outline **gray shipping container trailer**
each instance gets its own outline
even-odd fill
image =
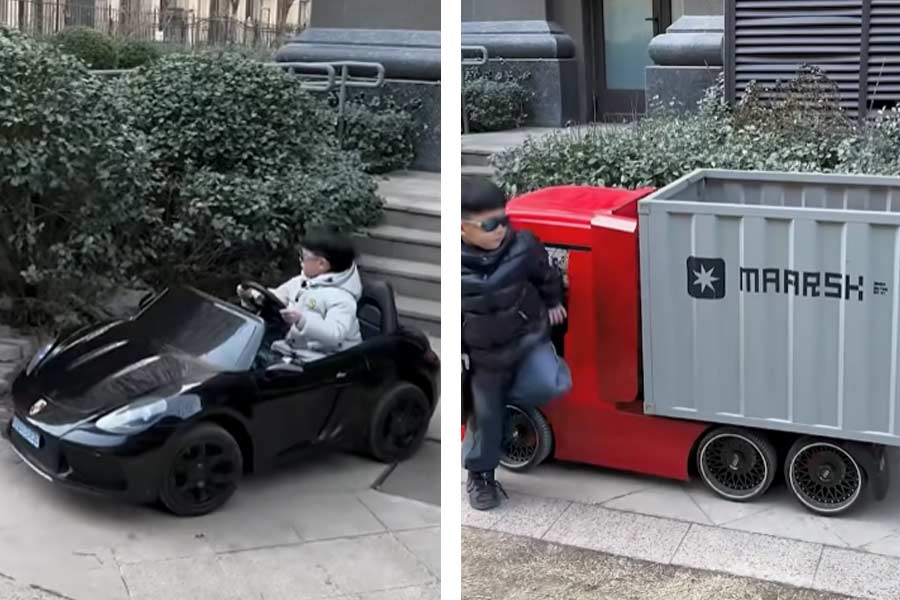
[[[900,391],[898,387],[898,323],[900,312],[900,178],[883,177],[700,170],[640,200],[639,210],[645,413],[900,446]]]

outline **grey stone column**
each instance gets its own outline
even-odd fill
[[[579,119],[578,76],[573,40],[557,24],[546,20],[547,10],[546,0],[468,0],[463,3],[462,44],[467,45],[482,46],[488,49],[489,64],[481,69],[489,74],[499,72],[513,75],[528,74],[527,84],[534,93],[526,125],[558,127]]]
[[[286,43],[275,55],[275,60],[281,62],[323,62],[346,61],[377,62],[385,66],[386,83],[382,89],[363,92],[351,89],[350,94],[378,95],[391,98],[403,105],[416,104],[414,116],[423,127],[424,134],[418,145],[413,168],[436,171],[440,170],[440,0],[317,0],[313,2],[309,28]]]
[[[655,102],[673,106],[676,110],[685,111],[694,110],[706,89],[715,83],[717,77],[722,71],[723,60],[724,16],[695,16],[687,15],[680,18],[667,29],[665,33],[655,37],[650,43],[649,54],[655,64],[646,68],[648,112]]]

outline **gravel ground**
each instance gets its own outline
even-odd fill
[[[695,600],[845,600],[850,597],[796,588],[790,586],[717,573],[645,562],[577,548],[548,543],[538,540],[472,528],[464,527],[462,533],[462,600],[531,600],[564,598],[568,600],[656,600],[660,599]]]

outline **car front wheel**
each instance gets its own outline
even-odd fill
[[[243,471],[242,451],[234,438],[221,426],[209,423],[203,423],[193,427],[173,440],[166,464],[166,469],[160,491],[160,501],[172,513],[179,516],[197,516],[209,513],[223,506],[236,490]]]

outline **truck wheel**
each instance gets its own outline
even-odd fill
[[[789,488],[795,497],[809,510],[820,515],[831,516],[847,511],[860,500],[865,483],[865,473],[852,454],[836,443],[826,440],[805,437],[798,440],[792,445],[785,462],[785,477]]]
[[[500,464],[507,469],[514,471],[527,471],[542,463],[550,454],[553,443],[553,437],[551,428],[545,417],[536,409],[507,405],[505,430],[502,445]]]
[[[751,501],[763,495],[771,485],[777,470],[777,453],[771,442],[760,434],[738,428],[722,427],[713,430],[706,434],[699,444],[697,452],[697,462],[700,475],[705,484],[718,495],[731,501],[744,502]]]

